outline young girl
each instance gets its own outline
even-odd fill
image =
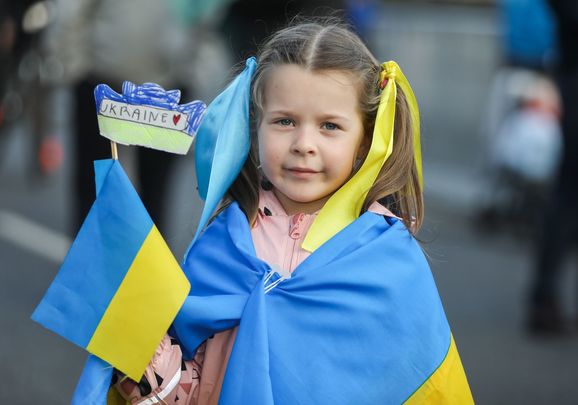
[[[339,24],[310,22],[292,26],[275,33],[229,88],[213,102],[198,135],[196,153],[200,192],[206,199],[205,213],[215,211],[211,201],[221,200],[218,212],[187,253],[183,267],[193,287],[171,330],[160,345],[140,384],[121,378],[115,384],[121,394],[132,403],[223,404],[324,404],[473,403],[470,392],[427,262],[413,237],[423,221],[418,109],[409,84],[394,61],[380,65],[357,36]],[[225,196],[210,194],[217,169],[222,177],[230,179]],[[203,158],[212,172],[203,174]],[[250,88],[251,112],[246,109]],[[237,142],[245,136],[246,149]],[[235,125],[235,131],[221,125]]]

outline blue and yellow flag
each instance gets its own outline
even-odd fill
[[[228,361],[219,398],[219,404],[233,405],[240,404],[278,405],[301,404],[390,404],[471,405],[473,401],[466,376],[427,261],[420,247],[401,221],[366,212],[318,248],[287,277],[256,256],[249,222],[237,203],[233,203],[213,220],[202,235],[192,246],[183,263],[183,269],[191,284],[191,291],[170,329],[186,354],[191,355],[203,341],[219,331],[238,326],[234,345]]]
[[[189,291],[190,285],[177,262],[151,219],[118,160],[101,160],[95,162],[97,197],[68,253],[58,274],[33,314],[32,319],[76,344],[109,363],[135,380],[140,380],[146,366],[177,313]]]

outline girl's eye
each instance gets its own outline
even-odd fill
[[[322,128],[326,129],[327,130],[335,130],[339,129],[339,126],[333,123],[329,122],[325,122],[324,124],[323,122]]]
[[[290,119],[280,119],[276,121],[276,123],[282,126],[288,126],[292,125],[292,120]]]

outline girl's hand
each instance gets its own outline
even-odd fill
[[[112,383],[126,401],[132,404],[138,404],[150,398],[154,398],[156,402],[172,404],[188,404],[193,391],[191,388],[188,392],[182,390],[181,383],[190,386],[194,375],[198,378],[199,372],[188,362],[183,362],[181,349],[177,342],[168,335],[165,335],[141,379],[138,383],[132,380],[122,373],[115,370]]]

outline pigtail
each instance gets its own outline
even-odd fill
[[[423,223],[424,211],[424,205],[419,166],[420,162],[416,162],[414,139],[414,126],[408,102],[405,94],[402,89],[398,86],[396,101],[396,111],[394,121],[393,149],[391,154],[384,164],[378,175],[376,180],[368,193],[363,205],[362,212],[366,211],[373,202],[379,201],[395,214],[401,218],[412,234],[417,233]]]

